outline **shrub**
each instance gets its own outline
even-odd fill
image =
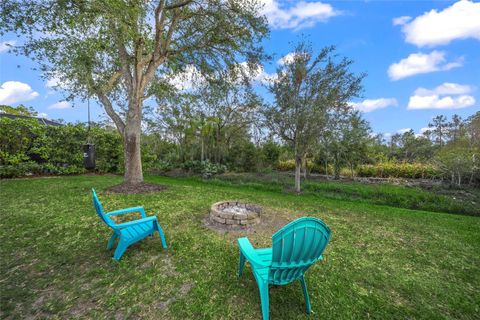
[[[123,149],[120,135],[115,131],[97,127],[91,128],[90,134],[84,124],[69,124],[61,126],[44,126],[35,119],[18,119],[0,118],[0,178],[7,178],[18,177],[33,174],[73,174],[86,172],[83,166],[83,145],[87,140],[89,133],[91,141],[96,144],[96,161],[97,171],[119,173],[123,168]]]
[[[242,141],[237,143],[234,147],[229,150],[227,155],[224,160],[228,166],[229,170],[233,171],[242,172],[251,172],[257,170],[262,159],[264,155],[256,148],[254,144],[249,141]]]
[[[397,178],[409,178],[416,179],[420,178],[429,179],[440,178],[442,174],[440,170],[435,166],[431,164],[415,163],[406,163],[384,162],[373,165],[369,164],[365,165],[360,165],[356,170],[358,176],[363,177]]]
[[[221,164],[212,163],[208,161],[203,161],[202,164],[203,168],[201,173],[204,178],[208,178],[212,176],[217,174],[221,174],[226,172],[226,166]]]
[[[281,150],[281,146],[271,140],[268,140],[268,141],[264,143],[262,149],[262,153],[265,159],[267,164],[273,164],[277,162],[280,156]]]
[[[12,178],[24,176],[29,175],[34,175],[39,174],[43,172],[42,166],[34,162],[28,161],[30,162],[25,162],[14,165],[0,165],[0,178]]]
[[[280,171],[294,171],[295,169],[295,161],[293,160],[285,160],[283,161],[279,161],[277,164],[276,169]]]
[[[173,169],[175,167],[169,162],[161,160],[158,160],[151,164],[151,165],[148,170],[150,172],[154,174],[159,174],[167,172]]]
[[[317,163],[310,160],[307,160],[307,168],[309,172],[314,173],[322,174],[326,174],[325,166],[322,164]],[[278,171],[294,171],[295,169],[295,161],[293,160],[285,160],[281,161],[278,161],[276,168]],[[333,174],[333,167],[329,164],[328,167],[329,174]]]
[[[216,174],[221,174],[225,172],[226,172],[226,166],[221,164],[213,163],[207,160],[208,161],[202,161],[195,160],[191,161],[186,161],[182,166],[184,170],[197,174],[201,174],[205,177],[209,177]]]

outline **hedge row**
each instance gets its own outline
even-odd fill
[[[35,119],[18,119],[0,118],[0,178],[9,178],[35,174],[73,174],[86,172],[83,165],[83,145],[89,137],[96,146],[96,163],[97,171],[103,173],[111,172],[116,173],[123,171],[123,150],[120,136],[116,131],[97,127],[92,127],[89,134],[85,124],[69,124],[61,126],[46,126],[40,123]]]
[[[370,177],[393,178],[409,178],[416,179],[420,178],[429,179],[442,178],[442,172],[435,166],[431,164],[413,163],[403,163],[387,162],[385,163],[380,163],[373,165],[360,165],[356,170],[357,175],[361,177]]]
[[[307,161],[307,167],[309,172],[314,173],[322,174],[326,174],[327,170],[328,170],[328,174],[333,175],[334,173],[334,169],[332,165],[328,165],[326,169],[324,165],[323,165],[315,163],[312,161]],[[279,171],[294,171],[295,169],[295,161],[293,160],[285,160],[283,161],[278,161],[276,166],[275,168]],[[342,170],[345,171],[346,174],[346,170]],[[342,174],[344,173],[343,171]]]
[[[361,177],[397,178],[411,178],[415,179],[420,178],[430,179],[439,178],[442,176],[442,172],[435,166],[430,164],[414,163],[406,163],[386,162],[384,163],[360,165],[355,170],[355,175]],[[294,160],[287,160],[285,161],[279,161],[277,164],[276,169],[280,171],[295,171],[295,164]],[[326,172],[325,166],[319,165],[309,161],[307,161],[307,167],[311,173],[316,173],[325,174]],[[341,175],[351,175],[350,170],[344,167],[341,171]],[[328,174],[333,174],[333,168],[328,165]]]

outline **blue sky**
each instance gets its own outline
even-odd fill
[[[480,2],[462,1],[293,1],[261,0],[265,3],[264,13],[267,17],[271,28],[270,37],[264,40],[264,46],[267,52],[274,55],[275,59],[263,66],[263,74],[273,74],[279,60],[291,51],[294,43],[303,36],[311,41],[316,52],[325,45],[336,45],[339,53],[355,60],[352,71],[368,73],[364,86],[363,98],[352,101],[352,105],[362,111],[365,117],[371,124],[374,131],[390,134],[409,127],[418,133],[435,115],[443,114],[449,117],[456,113],[464,118],[480,110]],[[31,70],[36,66],[29,59],[8,53],[6,43],[22,40],[6,34],[0,41],[0,104],[16,105],[20,103],[33,106],[37,111],[54,119],[61,118],[71,122],[87,120],[86,103],[77,102],[72,106],[62,101],[62,95],[51,88],[52,81],[43,80],[39,71]],[[92,118],[96,119],[104,112],[100,106],[92,102]]]

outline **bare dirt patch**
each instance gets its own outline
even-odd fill
[[[165,310],[173,303],[179,299],[183,298],[191,291],[194,286],[193,283],[187,282],[185,282],[176,293],[176,295],[171,297],[166,300],[158,302],[156,307],[161,310]]]
[[[70,313],[73,317],[77,317],[86,316],[90,310],[94,309],[98,306],[97,305],[94,301],[81,301],[74,305],[70,311]]]
[[[122,183],[123,184],[115,185],[105,190],[110,193],[133,194],[140,194],[158,192],[162,191],[167,189],[168,187],[164,185],[149,183],[134,184],[130,184]]]

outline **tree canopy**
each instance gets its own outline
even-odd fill
[[[322,131],[325,127],[328,113],[334,110],[349,109],[350,99],[359,95],[362,89],[361,84],[364,74],[356,75],[348,70],[353,61],[346,58],[339,59],[335,52],[335,47],[325,47],[315,56],[310,45],[301,41],[295,48],[289,61],[285,61],[277,70],[277,76],[269,86],[269,90],[274,95],[275,103],[266,106],[265,113],[268,127],[294,150],[296,165],[296,177],[295,190],[300,193],[300,168],[302,160],[312,149],[316,144]]]
[[[30,57],[36,61],[46,78],[55,79],[58,87],[67,93],[67,98],[92,96],[96,97],[115,124],[124,141],[125,155],[125,178],[127,183],[138,183],[143,181],[140,153],[140,137],[143,102],[160,89],[165,81],[164,75],[192,65],[207,73],[224,66],[237,63],[239,59],[248,60],[260,59],[262,52],[258,45],[259,41],[268,31],[266,20],[260,13],[259,1],[187,0],[170,1],[166,0],[150,1],[119,0],[65,1],[8,0],[1,3],[0,32],[18,32],[23,38],[23,44],[14,48],[16,52]]]

